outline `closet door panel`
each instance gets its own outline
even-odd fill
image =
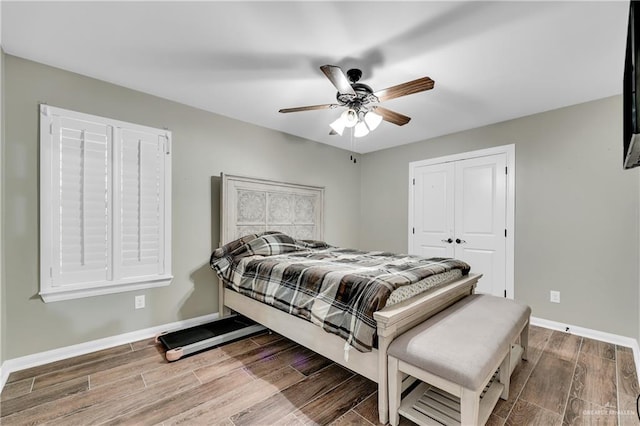
[[[455,163],[455,180],[456,184],[455,199],[455,257],[470,263],[473,271],[484,275],[478,284],[477,291],[502,296],[506,285],[505,255],[506,251],[505,227],[506,221],[506,154],[495,155],[459,161]]]
[[[428,257],[454,257],[453,235],[454,227],[454,168],[452,163],[447,163],[430,166],[418,167],[415,172],[415,183],[412,188],[414,197],[413,215],[414,219],[413,242],[410,253]]]

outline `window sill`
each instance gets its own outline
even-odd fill
[[[173,278],[170,274],[165,276],[154,276],[142,282],[139,278],[135,281],[130,280],[118,282],[108,282],[97,285],[92,283],[90,287],[86,285],[80,285],[66,286],[41,290],[39,294],[42,299],[45,303],[82,298],[138,290],[168,286]]]

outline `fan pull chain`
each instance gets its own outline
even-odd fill
[[[354,164],[357,163],[354,150],[354,129],[352,126],[350,134],[350,150],[351,152],[350,159]]]

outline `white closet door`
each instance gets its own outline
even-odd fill
[[[453,163],[437,164],[415,168],[413,188],[413,216],[414,220],[411,253],[427,257],[454,257],[455,244],[448,241],[453,241],[454,229],[454,170]]]
[[[457,161],[455,165],[455,180],[456,184],[455,199],[455,257],[470,264],[474,273],[483,273],[483,277],[479,282],[476,291],[503,297],[506,287],[506,240],[505,236],[506,222],[506,154],[498,154],[490,156]]]
[[[470,263],[472,273],[480,273],[484,276],[479,280],[476,291],[501,296],[505,296],[506,286],[506,171],[506,154],[496,154],[434,164],[419,165],[413,169],[412,198],[410,253],[428,257],[453,257]]]

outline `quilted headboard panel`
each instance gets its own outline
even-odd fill
[[[324,240],[323,226],[324,188],[320,187],[273,181],[269,180],[222,174],[221,207],[221,245],[247,234],[269,231],[280,231],[298,239]]]

